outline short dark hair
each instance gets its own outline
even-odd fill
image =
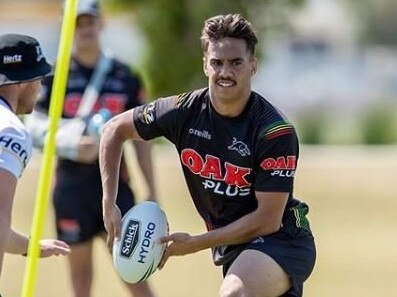
[[[239,14],[228,14],[226,15],[218,15],[208,19],[204,22],[204,26],[202,30],[201,41],[201,45],[204,53],[208,50],[208,46],[210,41],[218,41],[224,38],[230,37],[232,38],[245,39],[248,49],[253,56],[255,53],[255,47],[258,42],[255,31],[251,23],[245,19]]]

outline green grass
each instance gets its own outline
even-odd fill
[[[308,202],[310,207],[309,218],[316,237],[318,252],[318,258],[315,270],[305,286],[305,297],[328,297],[343,296],[356,297],[392,296],[397,288],[395,277],[397,273],[397,220],[396,216],[397,202],[394,185],[397,175],[397,147],[309,147],[303,146],[297,174],[295,192],[298,197]],[[209,250],[192,255],[171,258],[162,271],[157,271],[149,279],[159,296],[190,297],[216,296],[221,279],[221,269],[212,264]],[[168,217],[171,231],[185,231],[195,234],[205,231],[204,224],[195,211],[185,186],[175,150],[166,145],[157,145],[155,149],[155,158],[157,182],[160,192],[161,204]],[[13,224],[17,230],[29,233],[36,190],[39,163],[39,155],[29,165],[19,185],[14,205]],[[37,283],[36,297],[68,297],[68,284],[66,262],[65,258],[40,259]],[[93,297],[117,296],[122,297],[129,295],[118,280],[112,268],[111,260],[102,242],[98,241],[95,245],[95,280]],[[20,296],[25,264],[25,257],[8,255],[5,260],[1,282],[1,291],[4,296]],[[53,208],[49,207],[44,233],[45,237],[54,237]],[[139,197],[145,197],[145,189],[141,188],[142,181],[133,166],[136,189]]]

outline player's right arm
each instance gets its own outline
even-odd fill
[[[103,192],[103,214],[104,224],[108,234],[107,243],[110,250],[112,249],[113,241],[115,238],[116,240],[120,237],[121,221],[121,214],[119,209],[116,204],[116,200],[118,188],[120,161],[121,163],[122,148],[125,141],[129,139],[138,140],[142,140],[137,131],[133,122],[133,115],[134,109],[131,109],[116,116],[106,123],[102,132],[99,151],[99,160]]]
[[[28,249],[29,241],[29,237],[21,234],[11,229],[11,218],[13,201],[18,179],[14,174],[7,170],[0,167],[0,252],[0,270],[1,272],[2,261],[4,253],[19,254],[26,254]],[[65,242],[52,239],[40,240],[40,257],[48,257],[54,255],[67,255],[70,251],[69,247]]]
[[[170,96],[170,97],[158,99],[151,103],[139,106],[122,113],[113,118],[105,124],[100,140],[99,159],[103,192],[103,214],[104,224],[108,234],[107,244],[111,251],[113,240],[120,238],[121,220],[121,214],[119,209],[116,205],[119,175],[119,170],[121,159],[123,143],[129,139],[141,141],[148,140],[161,136],[165,136],[169,139],[175,138],[173,134],[177,134],[182,117],[173,113],[178,112],[178,96]]]
[[[0,273],[1,269],[4,252],[7,250],[7,246],[8,238],[11,226],[11,218],[13,199],[17,183],[17,177],[9,171],[0,167]]]

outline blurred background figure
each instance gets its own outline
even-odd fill
[[[72,287],[72,297],[90,297],[93,278],[93,241],[96,236],[105,237],[102,218],[101,185],[98,163],[98,150],[101,126],[112,116],[143,103],[143,86],[138,76],[132,72],[128,66],[116,59],[101,46],[100,37],[103,27],[103,21],[99,3],[94,0],[79,0],[78,4],[74,45],[68,79],[61,124],[57,134],[57,149],[58,161],[56,171],[56,180],[53,192],[53,202],[56,220],[57,237],[70,244],[69,268]],[[26,123],[33,136],[34,146],[42,147],[46,133],[48,119],[47,115],[49,107],[53,79],[43,81],[44,89],[35,111]],[[153,177],[152,163],[150,146],[142,142],[133,142],[141,170],[147,185],[149,200],[156,200],[156,194]],[[119,174],[120,191],[118,192],[117,203],[125,214],[134,204],[134,195],[129,185],[130,179],[127,167],[123,166]],[[144,282],[137,284],[126,284],[133,297],[154,297],[148,283]]]
[[[393,0],[370,1],[332,0],[290,0],[284,1],[254,0],[247,2],[216,2],[209,0],[195,3],[185,0],[166,0],[159,2],[148,0],[104,0],[113,14],[108,27],[102,36],[112,50],[138,68],[146,80],[148,99],[180,92],[187,85],[194,88],[204,83],[198,70],[200,55],[191,39],[199,32],[202,19],[209,15],[230,12],[239,12],[258,22],[258,31],[264,41],[258,48],[260,62],[263,66],[254,81],[254,89],[270,98],[295,121],[301,142],[311,144],[388,144],[397,143],[397,131],[395,123],[397,116],[397,66],[396,55],[397,39],[395,35],[397,2]],[[30,2],[25,0],[0,1],[0,13],[2,17],[0,31],[21,30],[40,36],[50,58],[54,56],[59,35],[52,16],[62,1],[37,0],[34,5],[16,14],[11,13],[16,8],[25,6]],[[171,63],[164,63],[171,57],[179,57]]]

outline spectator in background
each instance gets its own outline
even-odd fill
[[[139,77],[131,72],[130,68],[107,53],[100,43],[100,37],[103,26],[103,19],[99,3],[92,0],[79,0],[78,4],[75,36],[61,124],[57,136],[57,151],[58,159],[53,197],[58,238],[68,242],[72,251],[69,258],[70,275],[74,297],[91,297],[93,274],[93,239],[97,236],[106,237],[102,216],[102,191],[98,160],[99,138],[102,123],[110,117],[143,103],[143,89]],[[47,79],[43,82],[44,91],[35,111],[27,124],[34,137],[35,145],[42,146],[46,131],[52,79]],[[156,197],[153,175],[150,145],[140,142],[134,142],[140,167],[147,184],[149,198],[154,201]],[[124,215],[134,204],[134,196],[129,184],[128,168],[124,165],[117,174],[120,188],[117,197],[117,204]],[[132,296],[139,297],[150,297],[154,296],[147,282],[136,284],[126,284]]]

